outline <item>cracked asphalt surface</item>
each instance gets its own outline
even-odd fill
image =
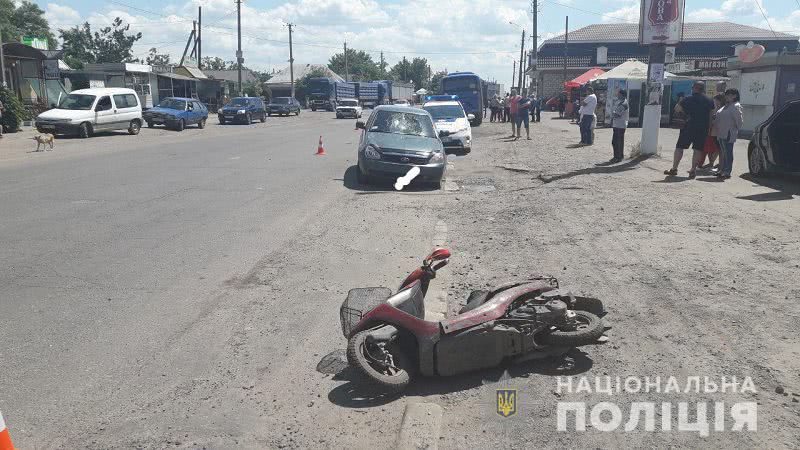
[[[547,114],[532,128],[533,141],[506,142],[507,125],[486,123],[474,130],[475,147],[470,155],[451,157],[446,191],[415,188],[396,193],[390,185],[363,187],[354,180],[356,133],[350,121],[305,111],[299,118],[269,118],[266,124],[189,129],[181,133],[146,129],[137,137],[120,135],[58,140],[55,152],[1,161],[0,272],[0,409],[19,448],[384,448],[393,446],[407,402],[435,402],[444,408],[439,448],[489,447],[608,448],[679,447],[798,448],[800,376],[796,277],[800,266],[798,181],[784,177],[759,181],[740,176],[721,184],[706,177],[665,179],[661,173],[670,157],[627,160],[614,166],[595,165],[610,158],[610,131],[598,129],[595,147],[570,148],[578,129]],[[394,289],[430,250],[438,220],[446,222],[453,257],[449,266],[449,312],[456,312],[470,290],[532,273],[556,274],[565,288],[603,298],[609,311],[610,341],[554,360],[503,367],[452,378],[417,380],[403,397],[384,396],[367,388],[341,361],[344,344],[337,311],[349,288],[382,285]],[[699,434],[695,432],[558,432],[555,426],[558,401],[616,401],[623,407],[637,401],[690,402],[758,401],[758,432]],[[752,377],[757,394],[556,394],[556,375],[667,377]],[[495,388],[518,389],[519,413],[506,419],[495,414]],[[742,140],[737,147],[736,174],[744,171]],[[322,134],[328,156],[313,156]],[[674,130],[662,130],[662,146],[672,144]],[[638,130],[628,130],[628,144],[636,142]]]

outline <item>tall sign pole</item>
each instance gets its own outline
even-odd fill
[[[295,96],[295,87],[293,69],[293,64],[294,60],[293,55],[292,32],[294,31],[292,29],[295,24],[289,23],[287,25],[289,32],[289,50],[290,56],[289,60],[290,64],[290,75],[291,93],[291,97],[294,98]]]
[[[522,88],[523,84],[523,68],[524,66],[523,61],[524,57],[525,35],[525,31],[523,28],[522,33],[520,53],[520,59],[518,79],[518,89],[519,89],[518,93],[521,95]]]
[[[537,67],[538,59],[538,32],[537,28],[538,20],[538,0],[532,0],[532,41],[533,39],[531,54],[531,59],[529,63],[529,69],[531,72],[531,89],[536,91],[536,94],[538,98],[538,81],[534,75]]]
[[[651,155],[657,153],[659,147],[658,139],[661,117],[665,67],[665,57],[667,45],[674,45],[679,43],[682,39],[685,0],[641,0],[639,32],[639,44],[649,45],[648,75],[647,75],[644,113],[642,119],[641,155]]]
[[[236,0],[237,8],[237,51],[236,55],[237,59],[238,85],[237,84],[238,91],[238,95],[242,97],[242,65],[244,61],[241,46],[241,0]]]

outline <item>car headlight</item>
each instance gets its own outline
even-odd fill
[[[372,144],[370,144],[365,148],[364,153],[365,157],[366,157],[370,159],[381,159],[381,156],[377,149],[377,147]]]
[[[439,163],[444,161],[444,153],[442,152],[434,152],[430,159],[429,163]]]
[[[244,114],[247,112],[243,109],[239,110],[236,112],[239,114]]]
[[[223,110],[221,109],[220,108],[217,112],[217,114],[223,114]]]

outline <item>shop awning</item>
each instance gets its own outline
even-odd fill
[[[565,87],[569,89],[578,88],[583,85],[601,75],[606,72],[602,69],[595,67],[582,74],[574,79],[569,81],[565,83]]]

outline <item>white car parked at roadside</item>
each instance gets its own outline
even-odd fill
[[[443,144],[446,150],[459,150],[465,153],[471,152],[472,139],[471,126],[469,122],[470,118],[465,112],[460,102],[453,100],[451,101],[430,101],[425,103],[422,108],[430,113],[433,119],[437,132],[442,131],[448,131],[450,134],[441,138]]]
[[[139,133],[142,123],[142,108],[135,90],[123,88],[92,88],[76,90],[64,97],[56,108],[51,109],[40,114],[36,117],[35,124],[37,129],[40,133],[63,134],[76,134],[83,138],[89,138],[95,131],[108,130],[127,130],[129,134],[135,135]]]

